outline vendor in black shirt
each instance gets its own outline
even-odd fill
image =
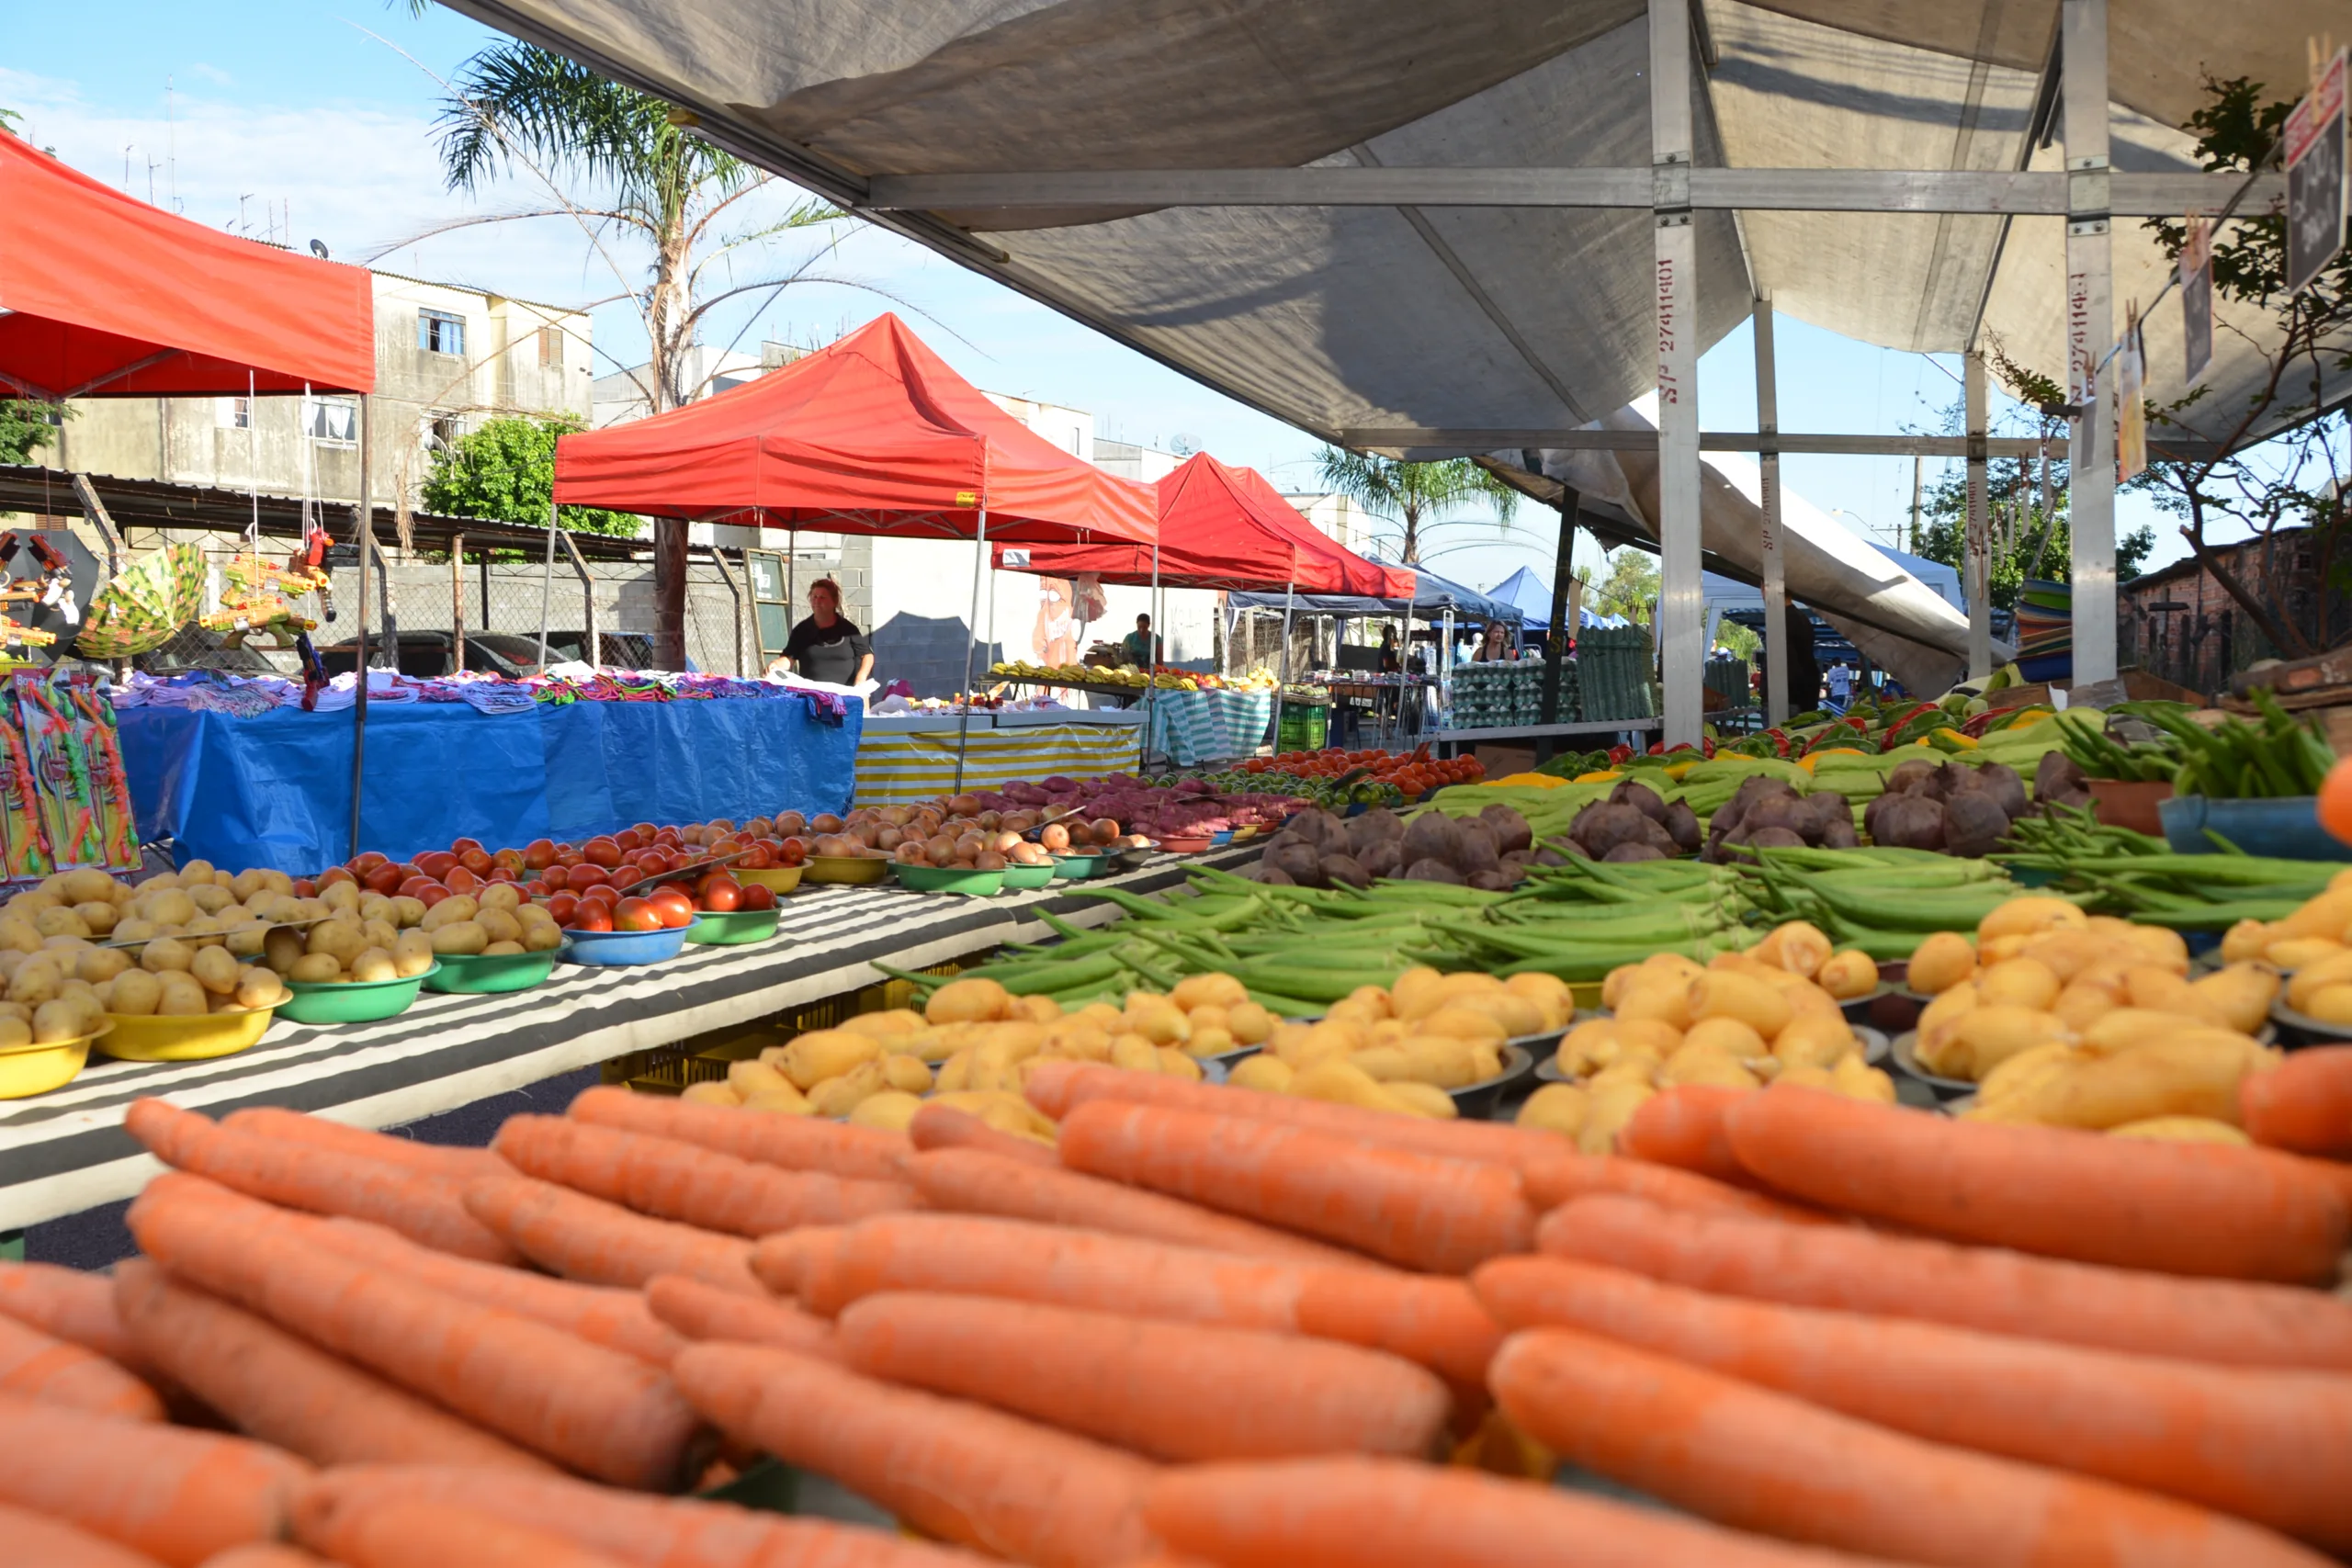
[[[808,680],[851,687],[860,685],[870,675],[875,661],[870,642],[855,625],[839,615],[840,590],[833,579],[820,578],[809,586],[811,615],[795,626],[782,656],[770,668],[772,672],[784,666]]]

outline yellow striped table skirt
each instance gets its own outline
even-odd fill
[[[1071,724],[971,730],[968,734],[963,776],[965,788],[1000,789],[1011,782],[1037,781],[1057,774],[1081,778],[1136,769],[1138,737],[1133,726]],[[855,803],[861,807],[911,803],[954,793],[957,769],[957,738],[955,731],[879,732],[868,728],[862,736],[855,768]]]

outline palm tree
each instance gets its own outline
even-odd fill
[[[567,215],[578,221],[619,283],[620,293],[595,305],[627,300],[642,319],[649,346],[646,369],[630,373],[651,414],[669,411],[698,395],[705,383],[693,378],[693,353],[710,311],[729,299],[820,279],[809,272],[816,256],[784,274],[702,292],[706,273],[737,253],[785,232],[831,222],[843,215],[820,200],[797,200],[776,220],[726,233],[718,227],[747,197],[771,186],[773,177],[690,134],[692,117],[532,44],[513,41],[483,51],[461,65],[439,116],[441,157],[447,186],[472,194],[518,169],[532,175],[558,199],[558,208],[467,219],[435,231],[477,223]],[[655,527],[655,656],[664,668],[684,669],[686,525],[663,518]],[[636,265],[615,254],[615,239],[650,253],[650,265]],[[597,194],[575,202],[559,186],[567,176]]]
[[[1520,494],[1468,458],[1411,463],[1327,446],[1317,459],[1317,479],[1327,491],[1345,495],[1374,514],[1398,524],[1402,529],[1400,561],[1408,565],[1419,561],[1423,524],[1434,526],[1441,515],[1475,502],[1487,502],[1500,525],[1507,528],[1515,512]]]

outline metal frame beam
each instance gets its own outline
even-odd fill
[[[1702,210],[1723,209],[2069,216],[2071,176],[2059,171],[1699,168],[1684,164],[1657,169],[1621,168],[1326,166],[1274,169],[1025,171],[873,176],[860,210],[969,211],[1035,209],[1319,206],[1481,207],[1653,209],[1660,203]],[[2192,173],[2116,173],[2109,175],[2107,210],[2116,217],[2170,217],[2193,209],[2218,212],[2244,181],[2240,175]],[[2260,175],[2243,210],[2251,215],[2284,206],[2284,175]]]
[[[2062,59],[2065,176],[2069,182],[2065,306],[2070,401],[2085,411],[2075,422],[2070,470],[2071,626],[2074,684],[2077,688],[2115,678],[2118,665],[2114,524],[2114,372],[2100,374],[2113,340],[2111,229],[2118,176],[2110,173],[2107,0],[2064,0]]]
[[[1657,435],[1650,431],[1609,429],[1396,427],[1347,427],[1337,434],[1351,447],[1447,447],[1477,453],[1532,448],[1538,449],[1652,452],[1657,448]],[[1967,457],[1971,449],[1966,436],[1856,435],[1751,432],[1702,432],[1697,439],[1702,451],[1777,452],[1781,455]],[[2024,437],[1987,437],[1984,448],[1990,457],[2035,457],[2044,449],[2039,440]],[[2068,450],[2065,439],[2054,437],[2048,450],[2062,459]],[[2180,453],[2177,444],[2163,444],[2167,457]]]
[[[1690,193],[1694,151],[1691,81],[1691,0],[1648,0],[1655,315],[1658,406],[1657,529],[1660,545],[1660,599],[1654,621],[1663,688],[1664,743],[1699,745],[1702,737],[1703,607],[1701,555],[1702,469],[1698,400],[1698,243]]]
[[[1758,295],[1753,302],[1753,354],[1759,432],[1760,570],[1764,612],[1765,698],[1767,723],[1777,728],[1789,718],[1787,607],[1777,413],[1777,389],[1773,309],[1769,295]]]
[[[1970,680],[1981,680],[1991,674],[1991,554],[1987,458],[1984,450],[1988,415],[1986,373],[1983,354],[1972,350],[1965,355],[1963,368],[1964,414],[1969,449],[1966,460],[1966,511],[1963,558],[1963,588],[1968,617],[1967,646],[1968,673]]]

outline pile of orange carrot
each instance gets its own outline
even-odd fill
[[[903,1134],[591,1089],[562,1117],[515,1117],[487,1150],[445,1151],[275,1111],[211,1119],[147,1100],[128,1124],[169,1166],[130,1211],[141,1256],[107,1277],[0,1264],[0,1539],[86,1568],[448,1568],[522,1562],[568,1568],[944,1568],[982,1556],[1055,1568],[1221,1564],[2028,1564],[2089,1561],[2201,1568],[2314,1568],[2352,1549],[2352,1306],[2332,1292],[2352,1224],[2352,1050],[2299,1053],[2245,1109],[2262,1148],[2147,1144],[2053,1129],[1955,1121],[1802,1089],[1670,1089],[1645,1105],[1608,1156],[1527,1129],[1424,1120],[1068,1063],[1039,1064],[1026,1089],[1060,1132],[1051,1152],[932,1106]],[[887,1509],[927,1541],[686,1496],[763,1453],[831,1478]],[[1640,1509],[1540,1484],[1563,1460],[1671,1506]]]

